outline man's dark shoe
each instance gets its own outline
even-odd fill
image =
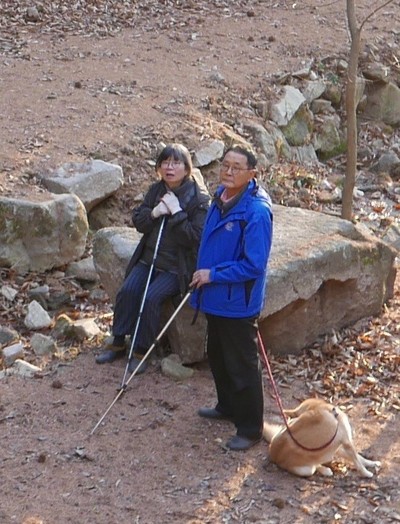
[[[118,346],[108,345],[104,351],[95,358],[96,363],[101,364],[110,363],[116,360],[125,356],[125,346]]]
[[[200,417],[218,420],[230,420],[233,418],[229,416],[222,413],[216,409],[215,408],[211,408],[203,407],[198,410],[198,414]]]
[[[234,451],[243,451],[247,450],[256,444],[261,441],[261,437],[253,439],[243,436],[235,435],[228,440],[226,444],[227,448]]]
[[[130,360],[129,362],[128,371],[129,373],[133,373],[137,368],[136,375],[144,373],[147,369],[148,365],[147,361],[143,361],[138,357],[134,355]]]

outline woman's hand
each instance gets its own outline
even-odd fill
[[[201,287],[202,285],[207,284],[211,282],[210,277],[210,269],[200,269],[196,271],[195,271],[193,275],[192,280],[190,284],[190,287],[197,289]]]
[[[178,199],[174,193],[172,192],[167,192],[162,198],[161,200],[167,207],[172,216],[173,215],[182,210]]]
[[[158,205],[154,207],[151,213],[152,218],[156,219],[157,218],[161,216],[170,214],[170,211],[166,204],[161,200]]]

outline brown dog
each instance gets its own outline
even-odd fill
[[[284,410],[289,420],[290,435],[286,426],[264,423],[263,437],[269,442],[269,458],[280,467],[298,476],[307,477],[313,475],[316,471],[325,476],[333,476],[332,470],[323,464],[331,462],[337,453],[348,459],[356,468],[360,474],[366,477],[372,477],[373,473],[366,469],[366,466],[373,467],[380,467],[380,462],[368,460],[358,454],[353,443],[351,426],[347,415],[338,408],[320,399],[307,399],[294,410]]]

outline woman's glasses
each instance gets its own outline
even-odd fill
[[[161,165],[162,168],[169,168],[167,167],[177,168],[184,164],[182,163],[184,162],[177,160],[172,160],[174,161],[168,160],[164,160],[166,161],[162,161],[160,165]]]

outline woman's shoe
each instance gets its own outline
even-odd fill
[[[125,345],[121,346],[117,346],[112,344],[105,345],[105,347],[103,352],[96,356],[95,361],[99,364],[110,363],[116,360],[125,356],[126,349]]]
[[[143,361],[143,360],[134,355],[129,361],[128,372],[132,374],[137,368],[136,375],[144,373],[147,369],[148,365],[147,361]]]

